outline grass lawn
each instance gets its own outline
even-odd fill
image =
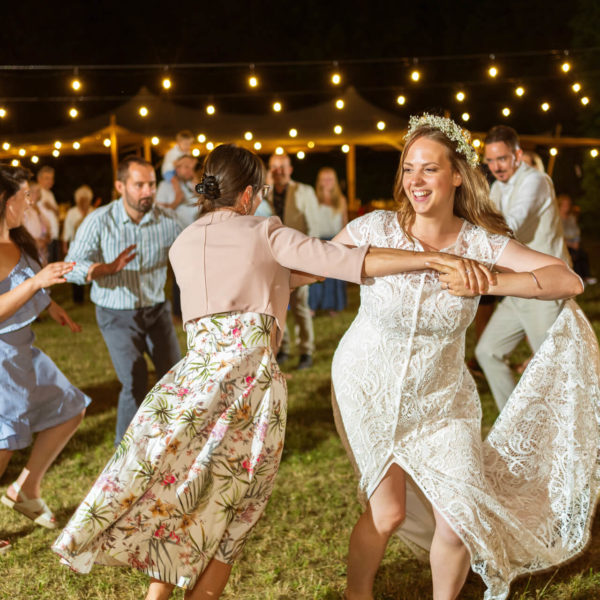
[[[356,496],[356,480],[336,433],[330,408],[330,362],[338,340],[351,322],[358,304],[357,287],[350,287],[350,307],[335,318],[319,315],[315,321],[317,347],[314,369],[294,374],[289,381],[289,408],[287,436],[282,464],[271,501],[234,570],[224,598],[247,600],[284,599],[340,599],[344,585],[347,545],[351,529],[360,512]],[[84,423],[46,476],[43,497],[55,511],[60,524],[64,525],[112,453],[118,384],[89,302],[82,307],[73,307],[68,286],[54,290],[54,296],[84,328],[82,334],[69,334],[46,317],[35,325],[38,346],[48,353],[71,380],[93,398]],[[85,577],[63,568],[49,548],[57,533],[40,527],[0,505],[0,536],[12,540],[13,551],[0,558],[0,598],[13,600],[58,599],[138,600],[144,597],[147,576],[128,569],[97,567]],[[600,599],[600,518],[595,518],[593,542],[585,553],[564,567],[516,582],[511,599]],[[429,567],[417,561],[393,538],[377,577],[375,597],[379,599],[431,599]],[[588,289],[579,299],[600,338],[600,285]],[[478,380],[484,412],[484,433],[496,418],[496,410],[484,380]],[[26,461],[27,451],[17,452],[0,483],[0,494],[15,479]],[[470,574],[461,599],[481,599],[485,588],[477,576]],[[600,245],[590,248],[590,257],[600,256]],[[513,359],[517,362],[527,355],[523,346]],[[468,354],[472,352],[472,332],[469,332]],[[172,597],[183,598],[181,590]]]

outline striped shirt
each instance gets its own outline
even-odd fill
[[[90,266],[95,263],[109,263],[115,260],[120,253],[132,244],[136,244],[136,257],[119,272],[92,281],[91,300],[96,304],[105,308],[120,310],[129,310],[152,306],[165,301],[164,288],[167,274],[168,250],[182,229],[171,212],[156,206],[143,216],[139,224],[135,224],[126,212],[121,198],[99,208],[85,218],[79,227],[65,260],[77,262],[73,270],[65,276],[68,281],[84,285]]]

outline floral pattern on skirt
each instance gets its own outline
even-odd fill
[[[243,547],[249,533],[262,514],[270,496],[282,454],[286,420],[287,387],[270,349],[270,335],[273,319],[266,315],[236,312],[212,315],[187,324],[188,353],[156,385],[147,396],[113,456],[55,543],[53,548],[72,569],[88,573],[94,564],[130,566],[145,572],[153,578],[185,588],[192,588],[212,557],[224,563],[232,563]]]

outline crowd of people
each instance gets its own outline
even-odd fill
[[[266,507],[282,455],[288,393],[281,370],[293,355],[286,317],[288,305],[297,327],[298,369],[311,368],[315,346],[312,310],[338,311],[346,306],[344,280],[361,284],[361,303],[357,316],[338,346],[332,365],[335,423],[357,473],[364,511],[350,535],[346,600],[371,600],[375,576],[391,534],[396,533],[412,547],[429,553],[435,600],[456,599],[471,567],[485,582],[488,600],[505,599],[513,578],[564,562],[586,546],[600,485],[595,465],[600,439],[595,417],[600,407],[598,343],[588,321],[571,298],[583,290],[583,281],[572,269],[551,179],[525,162],[516,131],[502,125],[486,136],[484,158],[495,180],[491,193],[475,152],[456,122],[427,114],[411,119],[395,182],[396,211],[375,211],[348,222],[347,206],[334,169],[320,169],[315,187],[292,180],[293,167],[288,154],[271,155],[267,170],[258,155],[231,144],[219,145],[201,164],[189,154],[192,136],[184,130],[164,160],[160,186],[153,165],[136,156],[121,161],[114,184],[120,198],[91,211],[91,189],[82,186],[62,230],[66,260],[57,262],[52,245],[60,233],[42,219],[43,193],[53,186],[38,173],[39,195],[23,169],[0,166],[0,355],[5,393],[0,394],[0,476],[13,452],[33,444],[27,466],[0,500],[44,527],[58,526],[41,493],[41,479],[80,423],[90,399],[71,385],[46,355],[32,346],[31,324],[46,307],[51,317],[77,331],[78,327],[44,290],[67,280],[78,288],[90,284],[97,322],[120,382],[114,454],[52,547],[73,570],[86,574],[94,564],[130,566],[151,576],[146,600],[164,600],[179,586],[189,599],[219,598],[250,533]],[[484,297],[505,299],[480,308],[476,354],[501,413],[486,441],[481,441],[481,410],[474,382],[464,363],[465,333]],[[517,386],[504,358],[526,334],[535,354]],[[182,358],[165,287],[169,261],[175,277],[174,302],[187,334],[187,352]],[[45,231],[46,247],[23,226],[25,213]],[[153,360],[158,382],[148,393],[147,355]],[[578,470],[561,468],[567,455]]]

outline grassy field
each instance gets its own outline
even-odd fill
[[[294,372],[289,382],[289,415],[285,451],[275,490],[265,514],[246,547],[245,553],[235,568],[224,598],[246,600],[285,599],[340,599],[345,579],[345,559],[350,531],[359,514],[355,478],[337,436],[330,408],[329,367],[337,342],[352,320],[358,303],[357,287],[350,288],[350,307],[336,318],[317,316],[315,323],[317,346],[314,369],[299,373]],[[55,290],[54,295],[84,327],[82,334],[69,334],[47,318],[36,324],[37,345],[46,351],[75,384],[94,399],[83,423],[45,479],[44,496],[63,526],[112,452],[117,397],[119,386],[95,321],[92,305],[73,307],[68,286]],[[0,598],[13,600],[58,599],[138,600],[144,597],[148,578],[134,571],[97,566],[90,575],[80,576],[61,566],[49,548],[57,533],[40,527],[2,506],[0,510],[0,537],[10,537],[14,550],[0,558]],[[578,600],[600,598],[600,517],[595,518],[594,539],[589,549],[579,558],[557,570],[520,580],[513,586],[512,599]],[[414,560],[395,538],[390,544],[376,582],[376,599],[431,599],[429,567]],[[588,289],[579,300],[600,337],[600,285]],[[484,431],[488,431],[497,413],[484,381],[478,380],[484,411]],[[0,484],[2,494],[26,462],[27,451],[16,453]],[[479,578],[471,573],[461,598],[482,599],[484,588]],[[513,360],[522,360],[527,351],[522,347]],[[472,350],[472,336],[469,332],[469,356]],[[173,598],[183,598],[181,590]]]

